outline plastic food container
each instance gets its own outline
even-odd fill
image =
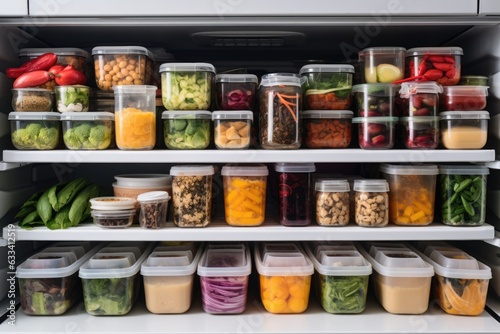
[[[352,80],[354,72],[354,68],[352,65],[316,64],[302,66],[298,74],[307,78],[304,87],[304,103],[306,109],[317,110],[345,110],[350,108],[351,100]]]
[[[151,191],[166,191],[170,196],[172,193],[172,177],[167,174],[123,174],[113,177],[117,180],[111,185],[113,186],[114,196],[123,197],[127,197],[136,199],[139,194]]]
[[[298,249],[285,252],[278,250],[265,250],[265,244],[256,244],[254,248],[254,258],[257,271],[259,273],[260,289],[260,296],[265,309],[271,313],[277,314],[290,313],[294,314],[303,312],[307,309],[310,291],[311,281],[311,277],[314,271],[314,267],[311,261],[305,254],[303,250],[297,246]]]
[[[75,150],[100,150],[107,149],[110,145],[112,141],[114,123],[113,122],[115,117],[114,114],[106,112],[92,112],[88,113],[72,112],[66,112],[60,115],[60,120],[62,121],[63,139],[65,145],[68,149]]]
[[[452,86],[459,83],[461,72],[461,57],[464,51],[459,47],[421,47],[410,49],[406,51],[406,63],[405,78],[413,77],[430,81],[434,81],[443,86]]]
[[[278,174],[279,180],[279,219],[281,224],[285,226],[306,226],[311,224],[311,193],[311,175],[316,169],[314,163],[277,163],[274,168]]]
[[[114,86],[113,89],[115,93],[115,129],[116,143],[119,149],[129,150],[144,149],[153,149],[156,139],[156,123],[155,102],[156,86],[150,86],[136,85],[134,86]]]
[[[223,177],[224,195],[225,221],[230,225],[235,226],[257,226],[262,224],[265,219],[266,197],[267,176],[269,173],[267,167],[263,165],[227,165],[222,168],[221,173]]]
[[[438,147],[439,143],[439,116],[414,116],[412,117],[401,117],[400,120],[404,125],[403,136],[403,141],[406,148],[411,149],[434,149]]]
[[[212,314],[240,314],[245,310],[247,300],[249,275],[251,274],[251,259],[249,250],[247,246],[240,248],[214,249],[209,247],[205,250],[198,264],[197,273],[200,278],[201,291],[202,295],[202,305],[205,312]]]
[[[153,244],[150,244],[142,253],[140,257],[136,258],[133,250],[111,253],[97,253],[93,256],[80,267],[79,276],[82,280],[85,309],[90,315],[124,315],[129,312],[137,299],[141,286],[141,284],[139,272],[142,264],[148,256],[153,248]]]
[[[160,66],[160,70],[162,83],[162,94],[163,104],[167,110],[208,110],[211,104],[212,84],[215,74],[215,70],[214,66],[208,63],[165,63]]]
[[[214,140],[215,144],[218,149],[246,149],[250,147],[251,133],[251,128],[253,120],[253,113],[249,110],[232,110],[228,111],[222,110],[220,111],[214,111],[212,114],[212,119],[214,123]]]
[[[327,226],[343,226],[349,224],[350,210],[350,186],[347,180],[318,180],[315,184],[315,189],[316,221],[318,225]]]
[[[437,165],[417,165],[413,166],[382,164],[379,170],[388,182],[390,190],[389,197],[390,201],[389,208],[389,213],[390,221],[397,225],[428,225],[434,221],[434,213],[435,193],[437,176],[439,172]]]
[[[363,149],[390,149],[394,146],[395,138],[394,133],[396,123],[399,119],[396,117],[357,117],[352,119],[352,123],[358,124],[358,134],[359,146]]]
[[[146,48],[139,46],[100,46],[92,48],[92,54],[94,61],[94,67],[97,87],[102,90],[112,90],[114,86],[121,85],[146,85],[151,84],[152,80],[153,66],[153,57],[151,52]]]
[[[363,84],[352,86],[353,100],[353,110],[361,117],[369,117],[392,116],[396,115],[395,111],[396,107],[396,95],[397,97],[400,85],[378,83],[380,84]]]
[[[482,166],[461,165],[461,166],[444,165],[439,167],[441,187],[442,220],[445,225],[482,225],[485,221],[486,207],[487,176],[489,173],[489,168]]]
[[[422,314],[427,310],[429,302],[431,283],[432,277],[434,273],[433,267],[427,263],[416,253],[407,248],[403,249],[385,250],[378,250],[373,257],[360,246],[359,250],[363,257],[370,262],[374,271],[372,277],[372,281],[376,298],[387,312],[397,314]]]
[[[169,194],[164,191],[154,191],[140,194],[137,198],[138,203],[139,201],[140,209],[139,222],[141,227],[146,228],[150,228],[154,229],[161,228],[166,226],[166,222],[168,205],[170,198]]]
[[[259,113],[260,143],[263,149],[298,149],[301,144],[301,121],[299,115],[301,109],[302,99],[302,80],[294,74],[282,73],[284,74],[268,74],[262,76],[259,91]]]
[[[403,79],[405,66],[405,53],[406,49],[401,47],[370,47],[372,48],[367,48],[359,52],[359,60],[362,64],[363,70],[360,72],[364,75],[362,79],[364,83],[391,83],[397,80]]]
[[[466,86],[449,86],[443,88],[443,93],[441,97],[441,111],[470,111],[483,110],[486,106],[489,86],[476,86],[468,85]]]
[[[11,126],[11,137],[12,143],[16,149],[25,150],[48,150],[55,149],[60,142],[60,114],[55,112],[11,112],[8,116]]]
[[[314,266],[315,270],[315,278],[318,298],[324,310],[329,313],[360,313],[364,311],[366,304],[369,276],[373,272],[369,262],[363,258],[359,252],[355,250],[341,249],[322,250],[314,255],[313,250],[307,247],[306,251]]]
[[[483,86],[488,86],[488,78],[487,76],[469,75],[462,75],[459,82],[459,85]]]
[[[57,86],[54,88],[55,92],[56,109],[60,112],[87,112],[89,109],[89,105],[90,87],[85,86],[81,85],[74,85],[70,86]]]
[[[14,111],[51,111],[53,103],[52,92],[51,90],[40,88],[19,88],[17,89],[12,89],[12,107]]]
[[[304,142],[307,147],[312,149],[319,148],[345,148],[349,146],[351,141],[351,136],[352,126],[351,121],[353,116],[353,112],[348,110],[308,110],[303,112],[301,116],[303,120],[304,136]]]
[[[81,247],[76,251],[70,251],[66,249],[55,247],[45,252],[45,249],[29,258],[17,267],[16,276],[19,283],[19,291],[21,302],[21,308],[24,313],[31,315],[59,315],[64,313],[77,301],[81,298],[81,283],[78,277],[77,272],[80,266],[92,256],[101,246],[96,246],[86,251]]]
[[[89,61],[90,57],[87,51],[77,48],[25,48],[20,50],[18,55],[20,59],[23,63],[29,60],[33,59],[46,53],[53,53],[57,55],[57,60],[56,64],[65,66],[72,65],[74,69],[79,71],[85,73],[85,64]],[[56,82],[52,80],[54,84]]]
[[[355,192],[355,221],[359,226],[370,227],[383,227],[387,225],[389,221],[389,198],[388,194],[389,190],[389,183],[385,180],[372,180],[365,179],[361,180],[355,180],[353,188]]]
[[[194,111],[166,111],[162,113],[162,118],[164,121],[164,137],[165,145],[170,149],[204,149],[210,144],[211,132],[211,122],[212,114],[208,111]]]
[[[173,177],[172,185],[173,217],[174,224],[179,227],[204,227],[211,223],[212,197],[212,177],[214,173],[214,166],[190,165],[174,166],[170,169],[170,173]]]
[[[250,74],[220,74],[215,76],[216,97],[217,95],[216,104],[218,109],[223,110],[252,110],[254,104],[258,79],[256,75]]]
[[[190,250],[163,250],[157,246],[141,266],[141,274],[144,280],[144,287],[146,306],[151,313],[162,314],[177,314],[186,312],[190,308],[192,297],[194,276],[202,251],[201,246],[195,254]]]
[[[101,197],[91,198],[90,201],[92,211],[91,212],[94,222],[97,226],[105,228],[124,228],[129,227],[133,223],[136,212],[136,200],[132,198],[120,197],[113,197]]]
[[[412,117],[415,116],[438,116],[439,100],[439,94],[443,92],[443,87],[434,82],[403,82],[399,91],[400,97],[403,101],[403,115]]]
[[[484,147],[487,141],[488,133],[488,121],[491,117],[487,111],[448,111],[440,113],[441,140],[445,148],[450,149],[480,149]]]

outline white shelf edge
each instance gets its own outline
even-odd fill
[[[500,160],[496,160],[494,161],[485,163],[485,166],[491,169],[498,169],[496,170],[500,169]]]
[[[15,169],[23,166],[27,164],[26,163],[8,162],[0,161],[0,171],[5,171]]]

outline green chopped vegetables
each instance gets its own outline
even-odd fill
[[[167,119],[164,126],[165,144],[170,149],[204,149],[210,144],[210,119]]]
[[[196,71],[198,72],[166,72],[162,73],[162,96],[164,106],[169,110],[206,110],[210,107],[211,97],[211,83],[213,74],[210,72]]]
[[[339,98],[346,98],[350,95],[352,87],[352,79],[350,74],[344,73],[322,73],[318,74],[314,74],[314,78],[308,78],[308,79],[305,85],[305,95],[316,94],[325,94],[331,92],[335,92],[335,95]]]
[[[59,112],[85,112],[89,110],[89,94],[90,92],[89,87],[78,85],[73,86],[58,86],[55,88],[56,98],[56,107]]]
[[[320,298],[322,306],[328,313],[359,313],[363,311],[365,307],[369,276],[337,276],[319,275],[319,280]]]
[[[82,279],[83,285],[83,291],[86,311],[93,315],[123,315],[129,312],[135,300],[134,285],[134,277],[125,277],[123,278],[111,278],[89,279]]]
[[[97,121],[93,122],[87,122],[79,123],[75,126],[67,129],[64,133],[63,138],[65,145],[70,149],[76,150],[81,149],[95,149],[99,150],[108,148],[110,146],[112,137],[112,130],[111,121]]]
[[[56,121],[50,123],[53,126],[48,126],[49,123],[41,122],[31,122],[24,128],[20,128],[12,132],[11,138],[14,146],[18,149],[33,149],[44,150],[56,148],[59,142],[59,125]]]

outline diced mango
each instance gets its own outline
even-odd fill
[[[421,218],[425,217],[426,216],[424,212],[423,211],[419,211],[417,212],[410,217],[410,219],[412,222],[416,222],[417,221]]]
[[[413,206],[410,205],[406,207],[403,214],[404,216],[409,217],[413,214]]]

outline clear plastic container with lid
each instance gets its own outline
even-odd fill
[[[162,83],[162,97],[164,106],[168,110],[208,110],[211,104],[212,86],[215,74],[215,68],[212,64],[206,63],[165,63],[160,66],[160,70]]]
[[[12,92],[12,107],[14,111],[46,111],[48,112],[52,110],[53,102],[53,94],[51,90],[40,88],[15,88],[11,90]]]
[[[128,86],[119,85],[113,87],[115,95],[115,129],[116,143],[119,149],[130,150],[153,149],[156,139],[156,129],[155,96],[157,87],[140,85]]]
[[[115,115],[113,113],[105,112],[91,112],[87,113],[75,112],[66,112],[61,114],[60,119],[62,123],[63,139],[65,145],[68,149],[75,150],[100,150],[107,149],[111,144],[112,140]]]
[[[439,108],[439,94],[443,92],[443,88],[435,82],[403,82],[399,91],[400,98],[403,99],[403,116],[437,116]]]
[[[370,227],[383,227],[387,225],[389,221],[389,199],[388,195],[389,189],[389,185],[387,181],[378,179],[365,179],[361,180],[355,180],[353,188],[355,192],[355,221],[359,226]]]
[[[396,117],[356,117],[352,119],[352,124],[358,124],[358,140],[359,146],[363,149],[390,149],[394,146],[395,140],[395,129],[398,118]]]
[[[488,120],[491,118],[489,112],[485,111],[447,111],[439,113],[440,119],[441,139],[445,148],[450,149],[482,149],[486,144],[488,136]]]
[[[212,177],[214,173],[214,167],[209,165],[180,165],[171,167],[169,174],[173,176],[172,187],[172,198],[173,220],[175,225],[179,227],[204,227],[211,223],[212,199]]]
[[[461,72],[461,57],[464,51],[459,47],[419,47],[406,50],[406,60],[405,77],[410,78],[421,79],[430,81],[434,81],[443,86],[451,86],[459,83]]]
[[[358,55],[360,60],[358,61],[362,63],[363,70],[360,72],[363,74],[362,81],[366,83],[390,83],[404,78],[405,59],[405,53],[406,49],[402,47],[372,47],[361,50]]]
[[[325,179],[316,181],[315,186],[315,203],[316,221],[319,225],[326,226],[343,226],[349,224],[350,210],[350,186],[347,180],[330,180]]]
[[[302,104],[302,90],[301,85],[305,81],[295,74],[289,73],[272,73],[262,76],[259,91],[259,113],[260,143],[263,149],[298,149],[301,144],[301,120],[299,116]]]
[[[154,191],[152,192],[148,192],[138,195],[137,200],[140,206],[139,223],[141,227],[155,229],[162,228],[166,226],[167,213],[168,205],[170,198],[169,194],[165,191]]]
[[[306,109],[319,110],[344,110],[349,109],[351,101],[352,80],[355,68],[351,65],[339,64],[312,64],[303,66],[298,73],[307,79],[304,85],[304,103]]]
[[[89,111],[90,97],[90,87],[82,85],[67,85],[63,86],[56,86],[54,90],[55,90],[55,106],[58,112],[85,112]]]
[[[105,228],[125,228],[131,226],[133,223],[136,212],[136,200],[132,198],[120,197],[98,197],[96,198],[91,198],[90,201],[92,211],[91,212],[94,222],[97,226]]]
[[[304,137],[303,140],[305,144],[308,148],[345,148],[349,146],[351,142],[352,122],[353,112],[349,110],[307,110],[302,113]]]
[[[434,149],[438,147],[439,143],[439,116],[413,116],[411,117],[401,117],[400,120],[404,127],[402,134],[402,140],[407,149]]]
[[[221,173],[223,178],[224,196],[225,219],[228,224],[234,226],[257,226],[262,224],[265,219],[266,196],[268,168],[264,165],[227,165],[222,168]]]
[[[388,83],[377,83],[375,84],[360,84],[352,87],[353,99],[353,109],[357,114],[357,116],[364,117],[371,117],[392,116],[396,115],[395,108],[396,110],[396,97],[401,86]]]
[[[279,208],[279,219],[281,224],[285,226],[306,226],[311,224],[312,213],[311,204],[311,175],[316,169],[314,163],[277,163],[274,168],[278,174]]]
[[[223,110],[252,110],[254,104],[258,79],[256,75],[252,74],[219,74],[215,76],[216,98],[216,104],[218,109]]]
[[[152,83],[153,67],[153,54],[147,49],[140,46],[97,46],[92,49],[92,54],[94,61],[94,66],[96,82],[99,89],[104,90],[111,90],[114,86],[121,85],[148,85]]]
[[[114,177],[117,181],[112,184],[115,196],[128,197],[136,199],[139,194],[150,191],[167,191],[171,196],[172,192],[172,177],[167,174],[121,174]]]
[[[60,114],[55,112],[12,112],[7,116],[11,126],[11,137],[12,143],[16,149],[25,150],[48,150],[55,149],[60,142]]]
[[[248,280],[251,273],[251,259],[250,252],[247,246],[239,248],[214,249],[207,246],[198,264],[197,273],[200,278],[201,291],[202,295],[202,305],[205,312],[212,314],[239,314],[245,311],[247,301],[248,289]]]
[[[389,213],[390,221],[397,225],[428,225],[434,221],[434,210],[436,183],[439,172],[437,165],[396,165],[384,164],[380,166],[380,171],[388,182],[390,190],[389,195]]]
[[[203,110],[195,110],[189,111],[164,111],[162,114],[162,118],[164,122],[164,137],[165,145],[170,149],[204,149],[210,144],[211,132],[211,120],[212,116],[211,112]]]
[[[483,86],[488,86],[488,77],[486,76],[472,75],[461,75],[461,76],[460,80],[458,84],[461,85]]]
[[[452,86],[444,87],[440,102],[442,111],[470,111],[483,110],[486,106],[489,86],[479,86],[465,85],[463,86]]]
[[[212,118],[214,125],[214,140],[215,144],[218,149],[245,149],[249,148],[251,139],[251,130],[253,119],[253,113],[249,110],[221,110],[212,112]]]
[[[88,52],[82,49],[76,48],[25,48],[19,50],[18,56],[23,63],[38,57],[46,53],[53,53],[57,55],[57,60],[56,64],[66,66],[71,65],[77,70],[81,72],[85,73],[85,65],[90,59]],[[55,85],[55,81],[51,80],[52,84]]]

